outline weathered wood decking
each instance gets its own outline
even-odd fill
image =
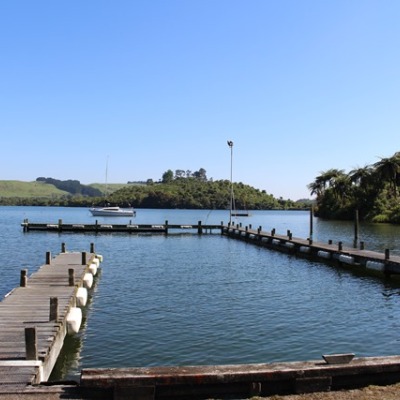
[[[0,393],[10,387],[14,390],[30,384],[36,384],[48,379],[63,345],[64,338],[67,333],[67,316],[71,307],[75,307],[78,288],[85,286],[84,276],[93,272],[93,262],[96,256],[93,252],[64,252],[51,259],[50,253],[46,253],[46,264],[42,265],[37,272],[28,277],[21,270],[21,286],[9,293],[0,303]]]

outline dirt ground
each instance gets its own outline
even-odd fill
[[[276,396],[266,397],[255,397],[250,400],[400,400],[400,383],[387,386],[370,386],[360,389],[348,390],[344,391],[322,392],[299,395]]]

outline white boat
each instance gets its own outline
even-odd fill
[[[89,209],[89,210],[93,216],[134,216],[136,215],[136,211],[132,208],[121,208],[117,206],[113,206],[111,207],[93,207]]]

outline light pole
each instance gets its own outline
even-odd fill
[[[230,212],[229,225],[231,225],[232,219],[233,200],[233,182],[232,178],[233,164],[233,141],[229,141],[228,139],[227,143],[230,148],[231,154],[230,176],[231,187],[230,206]]]

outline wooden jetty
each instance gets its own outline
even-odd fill
[[[132,234],[149,233],[162,233],[167,234],[171,231],[181,231],[196,232],[199,234],[215,231],[221,232],[223,224],[204,224],[200,221],[194,224],[171,224],[167,221],[161,224],[132,224],[132,220],[127,224],[118,224],[98,223],[97,219],[94,224],[65,224],[61,219],[56,223],[33,223],[26,219],[21,224],[25,232],[34,231],[65,232],[82,233],[86,232],[91,233],[128,233]]]
[[[301,257],[307,258],[317,261],[335,264],[366,272],[375,275],[383,275],[387,277],[396,276],[400,275],[400,256],[391,256],[388,248],[384,253],[366,250],[364,242],[360,242],[360,248],[348,247],[344,247],[342,241],[335,244],[331,241],[327,243],[315,242],[311,239],[305,239],[293,237],[292,233],[288,230],[286,235],[277,234],[273,228],[270,232],[263,231],[261,227],[254,229],[250,226],[243,227],[240,225],[230,225],[222,227],[222,234],[232,238],[245,241],[260,246]]]
[[[46,252],[46,262],[37,271],[28,277],[27,270],[21,270],[20,287],[13,289],[0,303],[0,394],[12,390],[21,390],[27,385],[32,385],[48,380],[62,347],[66,334],[79,329],[80,321],[78,307],[86,305],[87,295],[87,290],[93,282],[93,277],[102,258],[94,253],[94,247],[93,243],[89,252],[66,252],[64,243],[61,253],[52,259],[51,252]]]
[[[273,228],[270,232],[263,231],[261,227],[253,230],[251,225],[244,227],[240,224],[235,225],[230,223],[226,225],[222,222],[218,224],[203,224],[201,220],[194,224],[171,224],[167,221],[162,224],[132,224],[130,220],[129,224],[99,224],[97,220],[94,224],[64,224],[61,219],[56,223],[33,223],[25,219],[22,224],[24,232],[37,231],[83,233],[123,233],[136,234],[145,233],[149,234],[156,233],[166,234],[174,232],[188,232],[200,234],[215,231],[225,236],[241,240],[271,249],[315,260],[321,262],[338,264],[356,269],[358,268],[370,274],[381,275],[388,277],[400,275],[400,256],[390,256],[389,248],[382,253],[366,250],[362,240],[359,248],[344,247],[342,241],[335,244],[331,241],[327,243],[315,242],[311,239],[306,239],[293,237],[292,233],[288,230],[286,235],[277,234]]]

